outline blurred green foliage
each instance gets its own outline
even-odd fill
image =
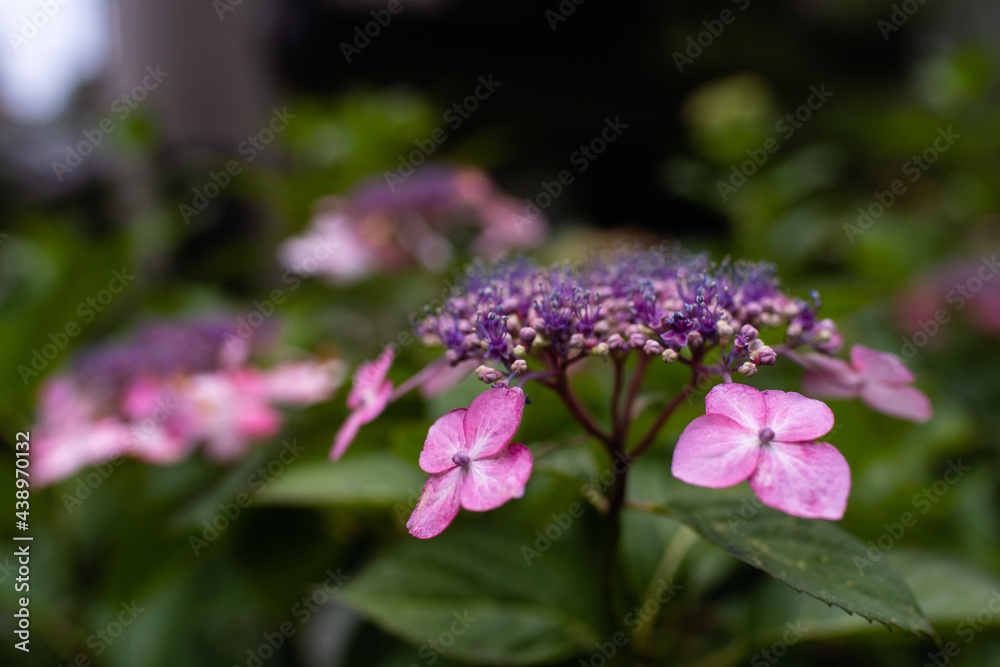
[[[242,464],[224,469],[197,459],[167,468],[126,462],[97,484],[79,506],[65,504],[80,477],[32,494],[32,664],[69,664],[80,654],[103,666],[251,664],[252,653],[287,621],[295,632],[266,665],[314,665],[308,655],[331,655],[329,643],[349,632],[345,665],[388,666],[469,662],[577,664],[613,633],[593,585],[601,535],[600,518],[591,506],[535,564],[525,564],[519,549],[581,497],[580,484],[606,464],[550,396],[536,390],[517,438],[534,448],[537,469],[524,498],[486,516],[464,512],[441,539],[419,544],[403,528],[424,478],[415,464],[428,426],[439,414],[467,403],[483,387],[472,378],[440,398],[405,397],[364,430],[340,465],[325,460],[332,435],[345,416],[344,387],[332,401],[291,415],[281,435]],[[852,85],[846,72],[787,88],[760,71],[726,72],[693,88],[679,105],[687,146],[662,157],[663,188],[724,216],[729,234],[710,237],[693,228],[683,240],[698,250],[775,261],[792,295],[816,287],[847,340],[898,353],[911,330],[897,318],[899,294],[919,276],[954,258],[990,254],[999,246],[1000,114],[996,52],[970,43],[928,54],[892,83]],[[435,105],[419,91],[362,90],[334,100],[300,99],[293,106],[299,118],[280,139],[283,160],[255,164],[227,191],[271,222],[259,236],[219,244],[203,238],[213,227],[209,212],[184,228],[175,211],[191,184],[156,199],[140,219],[96,235],[80,228],[80,210],[51,208],[19,213],[0,243],[1,438],[29,427],[38,383],[86,346],[123,333],[146,317],[224,312],[240,318],[276,286],[290,297],[278,311],[284,340],[297,347],[337,355],[355,366],[408,329],[409,316],[440,294],[445,278],[415,271],[334,289],[314,279],[282,284],[273,243],[305,227],[316,200],[397,165],[397,156],[436,126]],[[961,665],[995,665],[1000,657],[1000,613],[982,614],[1000,585],[1000,370],[995,339],[976,332],[957,314],[909,363],[937,410],[933,421],[921,427],[873,413],[857,402],[833,402],[838,427],[830,438],[852,464],[853,490],[842,529],[873,545],[908,511],[917,517],[884,556],[902,574],[943,642],[956,642]],[[798,594],[710,546],[669,518],[629,512],[622,539],[622,596],[638,606],[665,571],[685,586],[644,632],[661,664],[724,665],[743,663],[782,641],[787,622],[799,621],[809,630],[787,649],[782,665],[923,664],[936,648]],[[633,499],[662,503],[684,490],[669,474],[669,450],[683,426],[704,409],[697,400],[678,411],[632,479]],[[942,127],[961,135],[862,234],[851,236],[847,227],[904,173],[906,163],[932,146]],[[283,438],[294,438],[308,450],[209,541],[209,524],[225,514],[256,469],[274,458]],[[137,280],[90,320],[80,307],[123,265]],[[448,149],[486,166],[503,153],[503,141],[485,131]],[[539,254],[552,259],[595,243],[594,230],[565,225]],[[350,575],[334,607],[305,613],[300,600],[315,593],[332,569]],[[420,652],[467,608],[491,623],[471,626],[448,651]],[[81,332],[24,382],[18,369],[72,321]],[[578,386],[585,401],[596,407],[606,402],[608,370],[594,359]],[[832,94],[790,137],[778,125],[825,82]],[[132,600],[146,610],[109,645],[93,639]],[[401,351],[391,376],[400,382],[437,355],[415,344]],[[754,378],[757,387],[794,388],[799,371],[781,363]],[[780,146],[737,187],[730,179],[770,138]],[[8,610],[15,604],[10,551],[0,554],[0,599]],[[657,368],[642,390],[651,402],[663,400],[671,368]],[[933,487],[955,460],[971,469],[941,494]],[[0,652],[5,664],[26,664],[12,647],[9,615]],[[136,131],[122,150],[143,154],[156,132]],[[13,479],[3,475],[0,497],[13,498]],[[186,252],[194,239],[209,249],[196,255]],[[720,181],[737,189],[722,199]],[[577,445],[552,453],[551,443]],[[193,549],[192,535],[209,543]]]

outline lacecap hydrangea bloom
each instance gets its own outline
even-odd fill
[[[354,283],[376,273],[394,273],[415,264],[435,272],[451,263],[458,249],[451,239],[462,236],[460,229],[473,231],[468,249],[481,256],[498,257],[512,250],[537,246],[547,235],[547,223],[541,215],[526,215],[524,203],[504,193],[479,169],[468,166],[427,165],[406,178],[396,177],[388,182],[380,176],[365,180],[347,194],[321,200],[311,223],[301,235],[290,238],[278,250],[279,259],[284,266],[300,274],[321,276],[335,283]]]
[[[530,381],[557,394],[573,419],[616,460],[625,462],[626,472],[616,476],[597,508],[613,514],[622,508],[628,467],[647,450],[678,405],[718,377],[723,383],[707,393],[706,414],[687,425],[674,452],[673,473],[683,481],[715,489],[748,481],[763,503],[801,517],[837,519],[844,514],[850,487],[850,471],[846,460],[831,444],[818,442],[833,426],[833,414],[823,402],[793,392],[761,391],[732,381],[741,374],[748,379],[785,356],[815,372],[815,359],[823,358],[840,368],[833,359],[843,340],[832,320],[820,317],[819,294],[797,299],[780,291],[772,264],[725,260],[718,262],[674,248],[624,249],[577,264],[562,263],[546,268],[522,257],[495,263],[477,262],[467,269],[443,304],[415,322],[415,331],[427,345],[444,347],[444,361],[457,368],[477,365],[476,376],[493,387],[460,412],[444,416],[432,425],[419,464],[431,475],[408,526],[415,536],[427,538],[442,531],[462,507],[479,512],[521,495],[533,464],[530,452],[509,466],[492,464],[470,478],[476,462],[490,457],[512,438],[524,408],[520,399],[505,411],[484,406],[500,405],[499,392],[521,392]],[[885,382],[914,414],[929,414],[929,404],[919,390],[899,387],[913,376],[887,375],[877,368],[893,355],[873,357],[864,353],[865,369],[841,370],[838,379],[876,408],[897,415],[901,411],[871,397],[885,395]],[[690,368],[690,380],[662,405],[651,426],[642,434],[630,433],[641,402],[637,400],[642,383],[656,363],[677,364]],[[608,424],[601,424],[575,394],[568,370],[593,358],[613,365]],[[472,414],[479,425],[488,411],[502,437],[490,442],[486,456],[479,460],[468,451],[479,451],[463,425]],[[465,502],[466,494],[487,483],[497,490],[491,503]]]
[[[227,322],[214,320],[188,322],[158,322],[142,327],[130,341],[100,345],[79,355],[67,372],[46,379],[41,386],[33,446],[33,473],[38,484],[49,484],[64,479],[83,467],[128,455],[156,465],[178,462],[201,445],[207,458],[222,463],[240,458],[254,442],[277,434],[284,419],[277,405],[307,405],[327,400],[344,379],[341,361],[310,359],[279,364],[268,369],[252,365],[248,357],[250,348]]]

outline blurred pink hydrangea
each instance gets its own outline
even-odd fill
[[[80,356],[68,373],[49,378],[41,385],[33,446],[33,470],[37,483],[45,485],[65,479],[81,468],[127,455],[155,464],[170,464],[187,457],[201,444],[207,458],[221,463],[239,458],[254,441],[276,435],[283,419],[275,404],[308,405],[326,400],[343,381],[343,364],[338,360],[313,360],[284,363],[267,370],[248,365],[247,348],[222,321],[180,323],[158,323],[146,326],[128,343],[102,345]]]
[[[995,252],[975,258],[957,261],[926,274],[917,279],[916,284],[898,299],[897,310],[899,324],[909,335],[902,339],[902,353],[909,359],[922,347],[939,345],[944,338],[934,340],[953,318],[962,316],[974,330],[989,336],[1000,336],[1000,275],[1000,265]]]
[[[466,250],[488,258],[498,258],[514,249],[537,247],[547,235],[547,222],[537,213],[529,214],[526,204],[500,191],[484,172],[471,166],[454,167],[437,165],[420,168],[403,182],[390,185],[380,176],[365,181],[347,195],[321,199],[311,224],[302,234],[286,240],[278,250],[279,259],[285,267],[303,275],[317,275],[336,283],[351,283],[378,272],[397,272],[415,264],[432,271],[441,271],[453,262],[456,248],[453,241],[467,228],[476,231]]]

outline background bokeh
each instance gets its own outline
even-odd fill
[[[787,293],[803,297],[815,288],[847,340],[902,355],[935,406],[935,419],[921,426],[875,414],[856,402],[832,402],[839,424],[831,440],[851,462],[854,484],[843,528],[874,545],[906,511],[917,519],[887,550],[941,636],[959,647],[958,665],[1000,664],[1000,613],[979,614],[1000,587],[1000,284],[994,259],[1000,247],[1000,10],[988,1],[627,3],[327,0],[175,2],[5,2],[0,75],[0,435],[4,443],[0,495],[14,514],[14,434],[32,427],[39,385],[90,346],[120,338],[151,318],[246,317],[276,288],[287,297],[268,318],[286,351],[342,358],[350,368],[379,354],[471,258],[467,237],[457,237],[446,267],[392,266],[350,283],[289,275],[275,252],[283,240],[306,229],[320,201],[410,164],[415,151],[428,163],[475,165],[530,214],[536,206],[550,223],[548,241],[528,252],[543,262],[580,256],[623,239],[678,241],[695,250],[775,262]],[[18,665],[253,665],[256,648],[287,621],[295,632],[263,665],[445,665],[474,659],[476,651],[432,652],[377,614],[359,615],[347,600],[295,607],[337,572],[353,578],[377,560],[387,581],[406,576],[392,565],[415,557],[403,525],[424,478],[414,464],[431,420],[472,398],[483,387],[472,378],[440,398],[405,397],[361,433],[339,472],[323,472],[331,437],[346,415],[344,386],[326,403],[288,412],[282,433],[235,465],[221,466],[196,457],[170,467],[124,462],[77,506],[66,505],[75,480],[32,491],[31,655],[14,650],[11,614],[0,616],[0,662]],[[782,665],[925,665],[930,643],[866,623],[790,590],[704,544],[696,544],[675,572],[684,589],[652,630],[663,665],[775,664],[762,655],[798,620],[809,630],[781,651]],[[535,473],[525,499],[488,515],[462,516],[455,524],[487,545],[515,543],[513,557],[476,552],[500,593],[528,574],[515,547],[579,497],[577,484],[560,479],[566,461]],[[643,518],[626,524],[626,578],[638,601],[676,529],[667,519]],[[195,554],[190,542],[292,438],[305,447],[205,549]],[[673,418],[635,483],[643,494],[668,493],[669,444],[701,408],[694,401]],[[553,576],[585,575],[599,547],[580,529],[544,556]],[[567,440],[580,434],[546,396],[517,436],[526,443]],[[438,355],[414,344],[401,350],[391,376],[400,382]],[[0,601],[14,610],[16,565],[12,546],[0,550]],[[799,371],[781,363],[753,378],[759,388],[796,388]],[[136,278],[99,309],[85,306],[123,266]],[[93,638],[117,619],[125,603],[143,609],[112,643]],[[52,359],[32,360],[70,322],[80,326]],[[619,128],[600,154],[581,153],[609,125]],[[419,604],[393,597],[400,618],[420,616]],[[597,369],[581,391],[595,397],[607,378]],[[939,482],[958,461],[969,469],[953,484]],[[8,514],[0,529],[8,545],[15,519]],[[587,654],[551,657],[572,666]]]

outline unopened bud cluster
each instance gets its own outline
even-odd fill
[[[792,347],[804,345],[826,353],[834,353],[842,341],[833,322],[818,319],[819,299],[814,293],[811,301],[792,299],[780,291],[771,264],[727,260],[714,264],[704,255],[692,255],[674,247],[649,250],[624,249],[574,266],[564,262],[546,269],[522,257],[494,264],[475,263],[467,269],[450,301],[415,324],[416,331],[427,344],[444,344],[450,363],[476,359],[503,365],[507,374],[527,372],[526,358],[540,348],[550,367],[584,355],[621,357],[632,353],[660,357],[666,363],[703,357],[709,349],[720,348],[724,368],[752,376],[759,366],[775,364],[776,351],[760,337],[759,329],[786,327],[782,342]],[[476,373],[486,383],[502,373],[483,366]]]

